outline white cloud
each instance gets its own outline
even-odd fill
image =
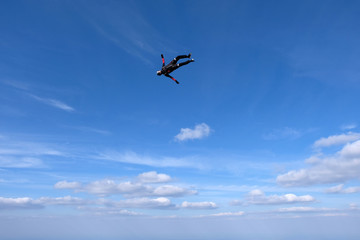
[[[191,139],[201,139],[205,137],[209,136],[211,130],[209,126],[207,124],[203,123],[202,123],[195,126],[194,129],[186,128],[181,128],[180,132],[179,134],[175,136],[175,139],[179,141],[185,141]]]
[[[109,206],[123,208],[173,208],[176,206],[175,205],[171,203],[170,199],[164,197],[160,197],[158,198],[135,198],[118,201],[105,201],[105,204]]]
[[[145,183],[162,183],[171,181],[171,177],[165,174],[159,174],[155,171],[149,171],[151,172],[146,172],[139,175],[137,178],[140,182]]]
[[[138,193],[146,194],[147,193],[151,192],[151,187],[138,183],[134,183],[127,181],[128,182],[123,182],[117,183],[113,180],[107,179],[103,179],[103,180],[91,182],[79,190],[82,191],[87,192],[96,195],[102,196],[106,196],[116,194],[123,194],[132,195]]]
[[[209,215],[209,216],[218,217],[227,217],[236,216],[240,216],[244,215],[244,212],[242,211],[238,211],[240,212],[223,212]]]
[[[276,180],[278,184],[286,187],[301,186],[305,186],[317,184],[332,183],[341,183],[348,180],[360,178],[360,140],[347,144],[338,152],[332,155],[323,157],[313,157],[312,160],[307,162],[311,164],[309,168],[305,168],[298,170],[293,170],[278,176]]]
[[[0,209],[26,209],[41,208],[44,206],[41,204],[36,202],[32,199],[27,197],[19,198],[8,198],[0,197]]]
[[[37,202],[44,205],[85,205],[89,203],[85,200],[80,198],[70,196],[66,196],[64,197],[59,197],[55,198],[45,197],[40,198],[34,202]]]
[[[163,185],[165,186],[160,186],[154,189],[154,190],[152,195],[159,196],[167,196],[178,197],[188,195],[192,195],[197,193],[197,191],[193,190],[189,190],[181,187],[170,185]]]
[[[341,126],[341,129],[344,130],[350,130],[355,128],[358,126],[354,123],[350,123],[352,124],[345,124]]]
[[[57,183],[54,186],[55,189],[80,189],[81,187],[81,183],[77,182],[69,182],[65,181],[61,181]]]
[[[257,189],[252,191],[246,196],[245,201],[235,201],[234,200],[233,205],[245,204],[245,205],[249,204],[258,205],[271,205],[286,204],[303,203],[314,202],[315,198],[309,195],[298,196],[294,194],[276,195],[266,196],[264,192],[260,190]]]
[[[213,202],[189,202],[185,201],[181,204],[181,208],[192,209],[213,209],[217,208],[217,205]]]
[[[359,186],[344,188],[344,184],[339,184],[339,185],[329,188],[324,192],[329,193],[337,193],[344,194],[359,193],[360,191],[360,186]]]
[[[157,184],[169,181],[171,177],[165,174],[158,174],[155,172],[147,172],[138,175],[134,182],[130,181],[117,182],[117,181],[110,179],[104,179],[84,184],[77,182],[60,181],[53,186],[57,189],[71,189],[77,192],[85,192],[99,196],[122,195],[127,198],[142,197],[180,197],[188,195],[192,195],[197,194],[197,191],[188,189],[182,187],[171,185],[157,185]],[[155,186],[150,184],[156,184]]]
[[[278,209],[278,212],[287,213],[307,212],[317,212],[332,211],[336,211],[336,209],[326,208],[319,208],[309,207],[305,207],[301,206],[303,207],[298,207],[282,208]]]
[[[87,201],[80,198],[77,198],[69,196],[64,197],[53,198],[47,197],[42,197],[38,199],[33,199],[28,197],[16,198],[8,198],[0,197],[0,209],[24,209],[43,208],[47,205],[84,205],[89,203]]]
[[[29,96],[38,101],[53,107],[66,111],[71,112],[75,111],[76,110],[72,107],[58,100],[52,99],[42,98],[32,94],[29,94]]]
[[[316,148],[327,147],[335,145],[341,145],[346,144],[346,143],[355,141],[360,139],[360,133],[356,133],[350,132],[349,133],[331,136],[330,136],[326,138],[322,138],[318,140],[314,143],[314,147]]]

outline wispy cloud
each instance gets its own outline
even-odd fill
[[[325,193],[340,194],[346,194],[359,193],[360,191],[360,186],[356,186],[345,188],[344,189],[344,184],[339,184],[339,185],[326,189]]]
[[[179,141],[183,141],[197,139],[201,139],[210,135],[211,130],[209,126],[205,123],[202,123],[195,126],[194,129],[186,128],[182,128],[180,129],[180,133],[175,136],[175,140]]]
[[[42,98],[32,94],[29,94],[30,97],[40,102],[53,107],[69,112],[74,112],[75,110],[74,108],[58,100],[45,98]]]
[[[314,212],[327,212],[332,211],[330,212],[337,211],[337,209],[329,208],[320,208],[308,207],[300,206],[302,207],[297,207],[281,208],[277,210],[277,212],[284,213],[297,213]]]
[[[92,127],[78,126],[80,127],[68,127],[70,128],[78,130],[84,132],[94,133],[104,135],[111,135],[111,132],[106,130],[94,128]]]
[[[43,162],[42,158],[48,156],[60,156],[64,155],[64,153],[52,147],[50,147],[44,144],[34,142],[14,141],[5,137],[4,136],[4,141],[0,141],[0,167],[15,168],[40,168],[46,166]]]
[[[272,140],[289,139],[295,139],[301,137],[303,133],[300,131],[293,128],[287,127],[283,127],[285,128],[276,129],[268,133],[263,135],[263,139],[266,140]]]
[[[124,152],[110,151],[105,151],[103,152],[91,157],[95,159],[112,161],[126,163],[130,164],[143,165],[157,167],[176,167],[203,168],[203,166],[197,161],[191,157],[180,158],[168,157],[153,157],[145,155],[141,155],[131,151]]]
[[[360,140],[348,143],[339,151],[331,155],[325,156],[320,155],[311,157],[307,161],[310,167],[297,170],[292,170],[284,174],[278,176],[276,180],[278,184],[286,187],[301,186],[307,186],[316,184],[333,183],[342,183],[348,180],[360,178]],[[342,142],[343,143],[348,141],[357,139],[358,135],[353,135],[336,136],[333,138],[327,138],[321,141],[321,145],[329,145]]]
[[[26,83],[21,81],[5,79],[1,79],[3,80],[0,80],[0,83],[4,84],[11,87],[22,90],[28,90],[29,88],[29,84]]]
[[[357,124],[353,123],[349,123],[351,124],[345,124],[341,126],[341,129],[344,130],[348,130],[355,129],[357,126]]]
[[[158,32],[141,13],[137,9],[135,5],[130,5],[124,2],[116,4],[98,5],[95,9],[87,8],[88,20],[89,24],[94,28],[97,33],[105,39],[111,42],[129,54],[137,58],[146,64],[152,66],[155,64],[150,60],[155,55],[159,54],[160,50],[174,51],[168,46],[173,45],[170,41],[166,41],[166,37],[160,36]]]

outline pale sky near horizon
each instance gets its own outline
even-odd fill
[[[145,239],[286,239],[359,239],[360,203],[360,131],[359,127],[360,77],[360,1],[159,1],[132,0],[126,1],[42,1],[0,1],[0,238],[5,239]],[[191,53],[195,61],[170,74],[179,81],[179,86],[167,77],[155,75],[162,65],[160,54],[164,54],[167,63],[176,56]]]

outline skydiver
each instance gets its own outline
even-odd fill
[[[178,84],[180,83],[176,80],[176,79],[169,75],[169,74],[178,68],[191,62],[193,62],[196,60],[192,59],[190,59],[191,58],[191,53],[187,54],[189,55],[180,55],[173,59],[169,64],[165,65],[165,62],[163,54],[161,54],[162,62],[162,69],[159,71],[157,71],[157,75],[159,75],[165,74],[163,75],[170,78],[174,81]],[[177,63],[178,61],[179,60],[184,58],[189,58],[190,60],[184,61],[186,62]]]

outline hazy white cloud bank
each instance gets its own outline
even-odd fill
[[[275,205],[286,204],[305,203],[314,202],[315,198],[309,195],[306,195],[298,196],[294,194],[274,195],[267,196],[263,191],[256,189],[247,194],[247,195],[243,201],[239,200],[232,201],[232,205],[250,205],[248,204],[255,205]]]
[[[197,139],[201,139],[209,136],[211,131],[210,127],[207,124],[203,123],[202,123],[195,126],[194,129],[186,128],[182,128],[180,129],[180,133],[175,136],[175,140],[179,141],[183,141]]]
[[[310,167],[297,170],[292,170],[284,174],[278,176],[276,180],[278,184],[286,187],[307,186],[316,184],[335,183],[342,183],[349,180],[356,179],[360,179],[360,142],[358,133],[349,133],[347,134],[331,136],[330,137],[321,139],[315,142],[314,146],[319,147],[325,147],[340,144],[345,144],[340,151],[329,155],[325,155],[321,153],[313,156],[306,160],[306,162]]]

